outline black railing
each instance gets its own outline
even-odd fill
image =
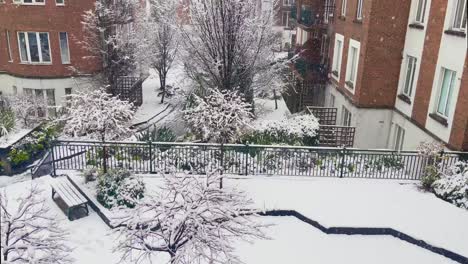
[[[56,141],[52,149],[53,163],[54,170],[82,170],[89,166],[104,167],[108,169],[124,168],[137,173],[148,173],[176,171],[191,171],[192,173],[203,174],[211,170],[222,168],[225,174],[248,175],[309,176],[320,177],[336,177],[417,180],[421,178],[423,172],[430,159],[419,155],[413,151],[370,150],[358,149],[313,147],[273,146],[221,144],[170,143],[154,142],[98,142]],[[444,152],[442,158],[441,168],[446,168],[459,160],[459,156],[464,153],[450,152]]]

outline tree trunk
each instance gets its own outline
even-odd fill
[[[103,158],[102,156],[103,160],[102,162],[103,168],[103,172],[106,173],[107,173],[107,150],[105,144],[105,133],[104,131],[102,135],[103,149]]]
[[[279,109],[278,108],[278,104],[276,90],[275,88],[273,91],[275,103],[275,110]]]
[[[160,89],[162,90],[161,103],[161,104],[165,102],[164,101],[166,93],[166,78],[165,74],[161,73],[159,74],[160,78]]]

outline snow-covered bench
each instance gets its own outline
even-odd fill
[[[60,177],[54,179],[51,184],[52,190],[52,198],[54,201],[54,195],[57,194],[65,203],[67,207],[66,212],[68,218],[71,222],[71,211],[78,208],[84,208],[88,216],[89,212],[87,205],[87,201],[85,197],[78,191],[76,187],[72,185],[72,184],[67,177]]]

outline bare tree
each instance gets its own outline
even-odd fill
[[[9,203],[5,190],[0,196],[1,237],[1,263],[50,263],[57,264],[72,263],[72,259],[68,256],[71,249],[65,244],[68,234],[61,228],[56,218],[49,213],[49,209],[46,205],[41,191],[37,186],[33,186],[29,192],[24,196],[19,198],[14,205]]]
[[[82,18],[82,22],[84,34],[84,39],[81,43],[92,55],[92,57],[98,57],[103,63],[104,70],[105,84],[109,84],[111,89],[114,87],[116,78],[120,76],[124,76],[134,71],[135,67],[134,56],[134,48],[130,39],[134,20],[134,16],[138,6],[141,2],[137,0],[96,0],[94,9],[86,11]]]
[[[165,98],[166,92],[167,75],[176,57],[180,41],[180,35],[177,26],[177,11],[179,0],[148,0],[147,13],[143,12],[137,21],[135,28],[135,56],[138,62],[147,65],[156,70],[159,77],[161,94],[161,103],[163,103]]]
[[[273,48],[277,46],[278,35],[273,32],[274,17],[274,10],[260,10],[258,0],[192,0],[189,5],[190,15],[190,24],[181,27],[187,50],[186,67],[190,76],[203,87],[216,87],[220,90],[238,90],[243,93],[249,102],[253,102],[254,93],[253,89],[266,84],[259,83],[255,84],[257,74],[271,69],[267,66],[274,60]]]
[[[221,176],[217,173],[209,173],[205,176],[197,176],[185,174],[177,174],[163,175],[164,183],[157,195],[139,204],[135,209],[127,211],[124,217],[120,219],[118,231],[120,238],[115,250],[122,253],[122,261],[128,261],[132,263],[140,263],[162,253],[170,255],[170,263],[238,263],[239,259],[234,254],[233,241],[236,239],[265,238],[262,230],[264,226],[255,222],[255,214],[249,210],[251,203],[241,191],[227,188],[221,189],[217,187]]]
[[[42,99],[35,98],[31,95],[23,94],[12,96],[9,98],[11,107],[13,110],[17,119],[19,119],[25,127],[30,127],[37,124],[46,119],[46,112],[49,108],[46,101]]]

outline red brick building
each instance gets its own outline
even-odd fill
[[[409,149],[415,149],[419,142],[425,140],[436,140],[444,142],[449,149],[468,149],[468,122],[467,105],[468,86],[467,77],[466,0],[393,0],[336,0],[335,17],[331,44],[330,81],[327,87],[327,105],[338,108],[338,120],[341,125],[356,127],[355,147]]]
[[[60,104],[65,95],[80,87],[86,81],[88,77],[97,73],[101,70],[102,63],[96,58],[89,58],[91,54],[79,43],[83,40],[83,32],[81,23],[83,12],[94,8],[94,0],[0,0],[0,91],[5,94],[26,93],[32,94],[39,98],[44,98],[51,104]]]

